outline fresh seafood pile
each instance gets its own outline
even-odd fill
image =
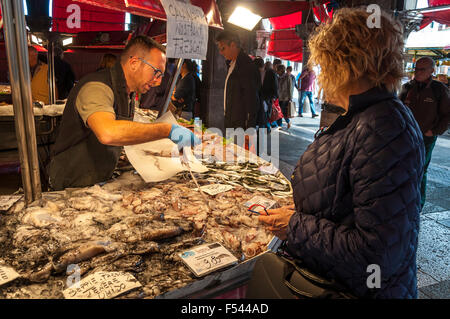
[[[208,163],[209,171],[202,174],[195,174],[199,187],[215,183],[233,185],[231,190],[215,195],[201,194],[188,173],[183,172],[166,181],[157,183],[146,183],[132,170],[124,172],[106,184],[91,187],[44,193],[42,201],[25,208],[22,200],[18,202],[4,214],[0,214],[0,264],[14,268],[21,277],[0,287],[0,298],[63,298],[62,291],[67,288],[66,281],[73,271],[70,265],[76,265],[82,278],[90,274],[102,271],[119,271],[131,273],[143,286],[120,296],[120,298],[152,298],[171,290],[183,287],[197,279],[181,261],[177,253],[206,242],[220,242],[242,262],[262,252],[273,237],[258,221],[257,216],[248,211],[243,204],[256,195],[275,200],[279,206],[292,204],[290,183],[280,175],[263,174],[258,169],[258,163]]]

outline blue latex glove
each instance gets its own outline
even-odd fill
[[[170,132],[168,138],[172,140],[173,142],[177,144],[179,150],[180,150],[184,147],[193,147],[196,145],[201,143],[200,139],[192,132],[190,130],[178,125],[174,124],[173,124]]]

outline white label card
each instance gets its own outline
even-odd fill
[[[208,194],[213,196],[230,190],[234,187],[230,185],[218,184],[213,184],[209,185],[201,186],[200,189],[204,192]]]
[[[267,174],[271,174],[274,175],[278,173],[278,168],[272,165],[264,165],[262,166],[261,166],[257,169],[259,170],[263,173]]]
[[[1,286],[16,279],[17,278],[21,276],[13,269],[9,267],[3,266],[0,265],[0,286]]]
[[[213,272],[217,270],[228,266],[238,262],[237,258],[230,252],[224,247],[219,243],[212,243],[199,246],[187,251],[178,254],[182,260],[194,274],[195,276],[200,277]]]
[[[98,272],[88,276],[80,281],[79,283],[76,283],[69,288],[63,291],[63,294],[66,299],[108,299],[113,298],[123,293],[142,286],[130,273],[114,272]]]
[[[253,205],[262,205],[260,206],[256,206],[251,209],[255,211],[258,212],[263,212],[264,210],[263,205],[266,209],[275,208],[277,204],[278,203],[274,200],[270,199],[260,196],[255,196],[245,203],[244,202],[244,206],[248,208],[252,206]]]
[[[160,0],[163,6],[167,17],[167,41],[166,54],[168,58],[174,58],[197,59],[205,60],[206,58],[208,39],[208,25],[203,11],[200,7],[187,3],[175,0]]]

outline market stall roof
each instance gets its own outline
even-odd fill
[[[163,6],[159,0],[74,0],[77,2],[93,5],[108,9],[125,12],[154,19],[165,20],[167,19]],[[219,28],[223,28],[220,13],[215,0],[191,0],[191,4],[201,7],[203,10],[209,26]]]

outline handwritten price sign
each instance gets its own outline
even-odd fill
[[[108,299],[113,298],[123,293],[142,286],[130,273],[112,272],[97,272],[85,278],[78,283],[63,291],[64,297],[67,299]]]
[[[208,38],[208,27],[203,10],[199,7],[186,3],[174,0],[160,0],[163,6],[167,16],[167,42],[166,53],[167,57],[172,58],[198,59],[205,60],[206,58]]]

